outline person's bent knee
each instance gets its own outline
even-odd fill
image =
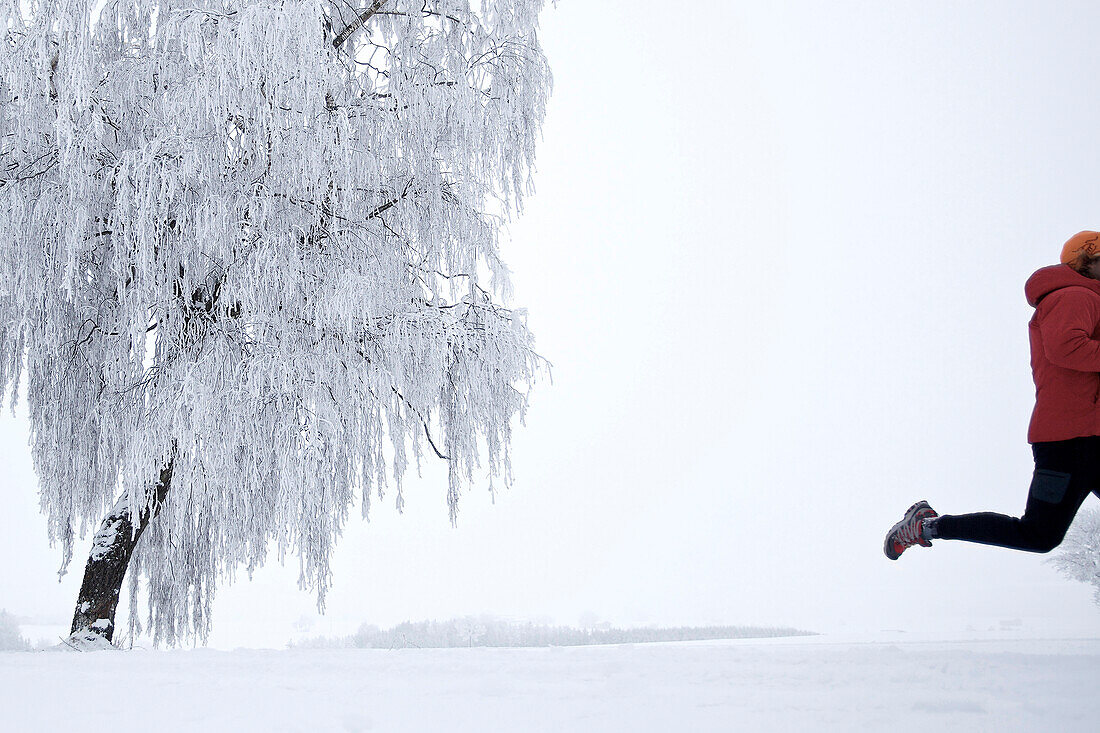
[[[1051,536],[1036,538],[1027,549],[1033,552],[1044,554],[1049,553],[1060,545],[1063,541],[1064,535]]]
[[[1021,520],[1019,525],[1020,535],[1024,549],[1037,553],[1044,554],[1051,552],[1061,544],[1068,530],[1068,523],[1064,526],[1059,522],[1039,522],[1026,515]]]

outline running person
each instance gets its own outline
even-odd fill
[[[1063,247],[1060,264],[1043,268],[1031,275],[1024,288],[1028,303],[1036,309],[1029,325],[1032,371],[1037,393],[1028,433],[1028,442],[1032,444],[1035,468],[1022,518],[989,512],[939,516],[926,501],[916,502],[887,534],[884,545],[885,556],[894,561],[911,545],[930,546],[933,539],[953,539],[1034,552],[1048,552],[1059,545],[1086,496],[1091,492],[1100,496],[1100,232],[1083,231],[1070,238]]]

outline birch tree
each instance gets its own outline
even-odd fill
[[[497,249],[501,229],[530,191],[533,158],[552,78],[535,34],[542,0],[226,0],[17,0],[0,0],[0,388],[13,405],[25,380],[34,464],[51,543],[59,543],[67,567],[82,536],[94,535],[71,629],[77,637],[112,639],[124,575],[132,597],[148,600],[130,615],[130,630],[150,629],[159,644],[206,636],[217,582],[258,568],[270,554],[298,556],[301,584],[324,602],[334,542],[357,499],[364,515],[387,490],[400,511],[405,470],[423,459],[448,462],[446,501],[454,522],[461,492],[477,477],[488,476],[490,490],[508,483],[511,428],[524,414],[529,386],[542,368],[523,311],[509,306],[508,272]]]

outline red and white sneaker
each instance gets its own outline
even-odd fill
[[[921,500],[910,507],[906,512],[902,520],[893,526],[886,536],[884,544],[884,554],[891,560],[897,560],[908,547],[918,544],[926,547],[931,546],[931,542],[922,536],[922,520],[937,517],[937,512],[931,508],[927,501]]]

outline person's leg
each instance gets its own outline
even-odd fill
[[[988,512],[954,515],[943,515],[930,521],[926,537],[930,539],[953,539],[1034,552],[1048,552],[1059,545],[1085,497],[1098,486],[1097,468],[1100,464],[1100,438],[1078,438],[1073,440],[1034,444],[1035,467],[1024,514],[1019,518]]]

